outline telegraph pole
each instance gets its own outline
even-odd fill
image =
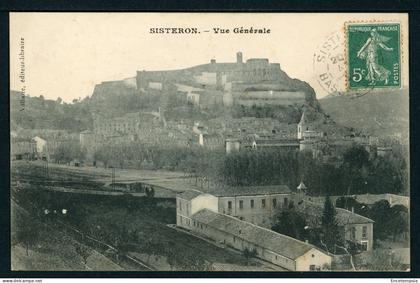
[[[115,168],[113,165],[112,170],[111,176],[112,180],[112,188],[114,191],[115,187]]]
[[[44,174],[46,181],[49,177],[49,170],[48,163],[48,159],[46,159],[44,165]]]

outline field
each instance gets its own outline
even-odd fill
[[[88,271],[92,270],[103,271],[119,271],[124,269],[102,254],[90,248],[86,247],[86,263],[83,258],[77,251],[76,247],[81,244],[62,232],[33,218],[29,218],[29,224],[31,229],[38,229],[33,244],[27,247],[25,243],[18,240],[18,236],[15,229],[12,230],[11,263],[12,270],[29,270],[38,271],[42,270],[49,271]],[[12,218],[12,226],[17,217],[29,217],[22,208],[13,201],[11,206]]]
[[[68,228],[72,227],[87,235],[118,248],[121,253],[137,259],[156,270],[233,270],[256,270],[273,271],[272,266],[256,259],[248,259],[239,252],[217,246],[191,235],[170,228],[166,224],[174,224],[176,220],[175,199],[151,199],[144,197],[83,195],[41,190],[43,185],[39,183],[32,185],[40,190],[13,190],[13,196],[18,199],[23,206],[30,207],[31,213],[45,219],[49,223],[65,223]],[[27,181],[42,179],[42,172],[39,167],[28,167],[27,163],[19,164],[12,166],[14,181],[22,177]],[[96,179],[80,171],[75,173],[72,169],[68,175],[65,169],[60,168],[59,174],[50,173],[49,180],[53,180],[53,175],[63,179],[82,182],[87,180],[94,184]],[[62,258],[78,258],[69,254],[63,257],[49,257],[57,264],[51,264],[53,269],[62,269],[79,270],[87,267],[82,265],[62,263]],[[47,241],[41,245],[48,246],[44,254],[30,253],[35,257],[42,257],[49,253],[56,255],[61,244]],[[38,270],[47,270],[48,262],[40,266],[29,266]],[[16,262],[22,270],[28,268],[28,263]],[[46,209],[51,212],[58,212],[44,215]],[[21,254],[22,250],[17,247],[16,252]],[[59,214],[65,208],[66,214]],[[101,268],[92,267],[93,271]],[[125,270],[130,268],[122,266]],[[97,186],[101,186],[99,181]]]

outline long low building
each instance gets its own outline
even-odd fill
[[[272,191],[274,187],[266,187],[265,190],[260,189],[261,195],[249,195],[244,187],[243,196],[217,196],[193,190],[186,191],[177,195],[177,226],[196,232],[215,241],[223,243],[239,250],[255,250],[258,257],[290,270],[299,271],[321,270],[329,267],[331,263],[331,257],[312,245],[275,232],[249,222],[253,219],[246,213],[234,213],[234,207],[239,210],[255,211],[255,216],[259,215],[263,218],[269,218],[270,212],[273,208],[273,199],[278,199],[271,195],[269,199],[265,194]],[[285,196],[288,196],[289,190],[284,186],[280,186],[274,190],[282,196],[282,202],[278,201],[278,205],[283,204]],[[230,201],[233,215],[227,215]],[[250,206],[254,198],[254,209]],[[248,221],[239,219],[239,217]]]
[[[199,234],[242,251],[246,249],[256,252],[256,257],[263,259],[292,271],[305,271],[326,270],[330,268],[331,264],[331,257],[324,252],[318,249],[312,245],[284,235],[275,232],[248,222],[240,220],[232,216],[212,211],[208,209],[203,209],[191,215],[191,221],[182,224],[181,227],[185,228]]]

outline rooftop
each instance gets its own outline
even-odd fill
[[[203,193],[207,193],[216,196],[235,196],[248,195],[281,194],[290,194],[291,191],[287,185],[254,186],[234,187],[227,186],[223,187],[208,187],[205,185],[201,187],[198,181],[198,185],[195,185],[194,181],[180,176],[176,176],[178,177],[166,178],[167,179],[159,178],[154,179],[148,178],[142,181],[147,184],[164,188],[177,192],[184,192],[187,194],[188,191],[193,191],[196,195],[198,192]],[[181,194],[178,195],[181,197]]]
[[[177,193],[177,197],[187,200],[189,200],[193,199],[202,194],[204,194],[204,193],[197,190],[188,190],[178,194]]]
[[[256,139],[255,141],[257,145],[262,146],[266,146],[277,145],[281,146],[282,145],[287,146],[294,145],[298,146],[299,144],[298,140],[286,139]]]
[[[288,186],[284,185],[271,185],[267,186],[254,186],[232,187],[220,187],[216,189],[214,188],[209,189],[203,188],[208,191],[205,192],[212,194],[216,196],[236,196],[255,195],[278,194],[290,194],[291,192]]]
[[[256,243],[260,246],[291,259],[296,259],[315,247],[310,244],[303,242],[285,235],[280,234],[270,230],[236,218],[231,216],[211,211],[207,209],[203,209],[193,215],[192,218],[213,228],[222,230],[246,241]]]
[[[348,210],[336,207],[335,209],[337,213],[336,218],[338,225],[343,226],[349,224],[354,224],[373,223],[374,221],[368,218],[352,212]],[[303,203],[297,205],[298,210],[307,216],[315,218],[312,221],[319,223],[323,212],[324,207],[322,205],[307,201],[304,201]]]

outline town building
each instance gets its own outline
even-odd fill
[[[178,193],[176,198],[177,210],[177,225],[181,227],[189,227],[192,221],[191,216],[195,213],[199,211],[204,208],[218,212],[218,198],[210,194],[206,194],[200,191],[189,190],[179,194]]]
[[[189,217],[192,213],[194,204],[204,199],[209,203],[209,199],[216,200],[217,206],[206,207],[218,212],[236,217],[241,220],[247,221],[263,227],[271,227],[273,218],[280,209],[287,208],[292,199],[292,194],[289,188],[284,185],[276,185],[274,186],[256,186],[234,187],[224,187],[217,189],[212,189],[211,194],[205,194],[200,191],[187,191],[177,195],[177,212],[183,217]],[[187,208],[189,202],[189,208]]]
[[[48,155],[47,142],[46,140],[38,136],[37,136],[32,139],[34,141],[36,149],[36,152],[37,158],[42,159],[47,159]]]
[[[46,151],[46,149],[47,141],[44,139],[38,136],[37,136],[33,138],[34,143],[35,141],[37,153],[42,153]]]
[[[280,150],[285,150],[290,151],[295,150],[299,150],[300,146],[299,142],[296,140],[282,139],[264,138],[266,139],[259,138],[255,138],[251,143],[247,143],[242,146],[245,148],[249,148],[257,150],[269,149]]]
[[[37,153],[36,142],[32,139],[28,138],[12,137],[11,140],[11,154],[12,160],[31,160],[35,159]]]
[[[240,148],[240,141],[237,139],[231,138],[229,138],[225,140],[225,145],[226,153],[228,154],[232,153],[239,152]]]
[[[80,132],[79,137],[79,141],[82,148],[86,147],[88,148],[92,146],[92,144],[95,144],[95,137],[93,132],[89,130],[85,130],[85,131]]]
[[[374,221],[366,217],[360,215],[348,210],[336,207],[336,219],[340,232],[340,236],[348,246],[352,244],[358,249],[368,251],[372,250],[373,246],[373,227]],[[303,215],[308,223],[309,227],[317,229],[321,227],[321,218],[323,211],[323,204],[316,203],[306,200],[295,203],[296,210],[302,215]]]
[[[257,257],[292,271],[312,271],[329,270],[331,266],[331,256],[312,245],[256,225],[249,222],[240,220],[234,217],[207,209],[202,209],[192,215],[190,224],[182,227],[212,239],[218,242],[242,251],[246,249],[250,251],[255,251]]]
[[[198,191],[186,191],[177,195],[177,226],[183,228],[234,248],[243,251],[246,249],[256,252],[256,256],[262,259],[290,270],[297,271],[311,271],[327,269],[331,267],[331,256],[309,244],[298,240],[275,232],[247,221],[245,221],[249,215],[243,213],[234,213],[235,209],[241,210],[245,210],[245,206],[241,209],[240,207],[245,204],[245,195],[236,200],[234,196],[218,197]],[[254,215],[269,215],[265,210],[270,211],[273,206],[275,197],[266,198],[266,203],[262,202],[263,198],[259,198],[260,203],[257,209],[257,197],[248,195],[247,198],[250,204],[247,210],[252,211],[253,209],[260,211]],[[251,200],[254,200],[255,207],[251,208]],[[231,215],[229,215],[229,202],[231,209]],[[224,209],[226,213],[219,212]],[[233,217],[235,214],[239,217]]]
[[[264,227],[271,227],[274,217],[278,211],[288,206],[292,196],[289,188],[284,185],[277,185],[273,186],[257,186],[235,187],[225,187],[211,192],[218,197],[218,211],[224,214],[231,215],[245,221]]]
[[[340,232],[340,237],[348,244],[353,244],[356,248],[367,251],[373,249],[373,225],[374,221],[368,218],[344,209],[336,207],[336,219]],[[321,198],[321,202],[317,202],[313,201],[313,197],[306,196],[307,189],[306,185],[302,181],[297,188],[293,206],[297,212],[304,216],[310,228],[320,229],[322,223],[321,218],[323,213],[325,198]]]
[[[161,111],[157,112],[149,112],[129,113],[121,117],[104,117],[96,115],[94,119],[93,136],[88,132],[82,133],[81,140],[86,145],[95,145],[87,141],[94,139],[96,144],[101,143],[120,144],[133,143],[133,142],[150,145],[166,145],[187,146],[191,143],[193,132],[185,130],[185,125],[176,125],[166,122]]]
[[[288,187],[283,185],[273,186],[227,187],[212,190],[210,194],[196,190],[189,190],[177,195],[176,199],[177,209],[177,226],[184,228],[240,250],[256,250],[258,257],[288,269],[301,271],[308,270],[319,270],[331,263],[331,257],[309,244],[277,233],[270,230],[279,212],[292,207],[304,217],[312,231],[318,231],[321,227],[321,219],[323,212],[323,205],[309,201],[306,195],[306,186],[302,181],[297,188],[296,192],[292,193]],[[340,237],[345,241],[347,246],[351,246],[360,250],[370,251],[373,247],[373,220],[344,209],[336,208],[337,213],[336,218],[340,232]],[[296,248],[296,254],[292,254],[285,246]],[[300,253],[298,247],[304,247]]]

